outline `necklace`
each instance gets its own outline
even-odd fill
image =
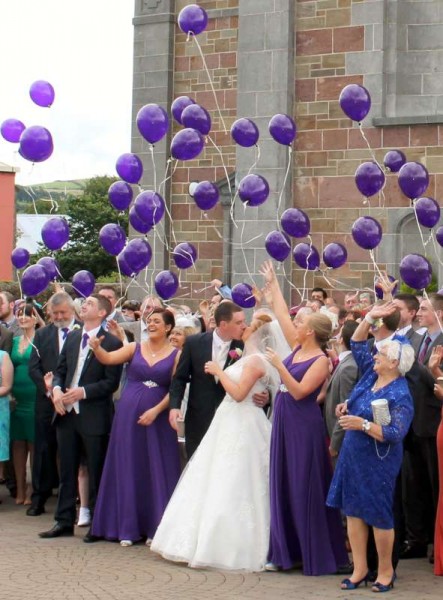
[[[159,348],[156,352],[153,352],[150,345],[150,343],[148,340],[147,344],[148,350],[151,356],[155,358],[158,354],[162,352],[162,351],[166,346],[166,344],[165,344]]]

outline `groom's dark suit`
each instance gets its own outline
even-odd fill
[[[60,458],[60,487],[55,519],[62,526],[70,527],[74,525],[76,513],[77,478],[82,448],[85,452],[89,478],[89,507],[92,514],[94,508],[107,448],[113,413],[112,393],[118,388],[122,366],[103,366],[89,350],[77,386],[85,388],[86,398],[79,401],[79,414],[75,413],[74,409],[62,416],[57,415],[55,420]],[[64,392],[70,386],[76,370],[83,330],[76,330],[68,335],[59,359],[53,383],[54,387],[59,385]],[[121,342],[114,336],[100,329],[96,337],[104,336],[101,346],[109,352],[121,347]]]
[[[212,355],[213,333],[209,332],[191,336],[186,339],[170,389],[170,409],[180,409],[182,400],[185,392],[186,384],[190,381],[190,386],[187,410],[185,419],[186,451],[189,459],[197,448],[209,427],[216,410],[225,395],[225,391],[222,385],[216,382],[214,376],[205,373],[204,368],[205,363],[215,359]],[[229,351],[236,348],[243,349],[243,341],[232,340],[224,367],[228,367],[235,360],[229,356]]]

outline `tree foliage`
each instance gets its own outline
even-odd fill
[[[96,278],[109,275],[116,271],[116,258],[110,255],[103,250],[99,242],[99,232],[102,226],[108,223],[119,223],[127,233],[128,229],[128,214],[119,213],[110,205],[107,194],[109,187],[117,178],[103,176],[90,179],[86,184],[84,192],[81,196],[68,198],[66,213],[69,220],[70,230],[70,241],[64,249],[53,254],[60,264],[60,271],[64,280],[69,281],[76,272],[82,269],[86,269],[93,273]],[[34,263],[43,256],[50,254],[42,243],[40,252],[34,256]]]

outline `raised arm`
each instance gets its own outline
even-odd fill
[[[264,276],[266,283],[266,288],[265,292],[266,300],[269,301],[283,332],[284,335],[291,349],[297,344],[296,335],[289,312],[289,309],[284,298],[271,261],[265,261],[260,268],[260,273]]]
[[[114,351],[108,352],[100,345],[105,336],[100,337],[91,337],[89,340],[89,346],[99,362],[105,365],[119,365],[130,361],[134,354],[136,347],[135,342],[130,343]]]

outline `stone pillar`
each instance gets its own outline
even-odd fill
[[[268,256],[264,248],[264,240],[267,233],[276,228],[277,204],[288,163],[288,149],[273,140],[268,131],[269,120],[275,113],[283,113],[293,116],[294,96],[294,54],[295,2],[291,0],[242,0],[239,5],[237,117],[249,117],[256,123],[260,131],[259,143],[261,152],[260,160],[253,172],[267,178],[271,192],[266,202],[257,208],[246,207],[246,212],[240,200],[236,199],[235,214],[238,228],[233,227],[233,240],[235,244],[232,258],[233,284],[243,281],[251,283],[243,254],[238,245],[242,237],[245,242],[262,232],[263,236],[243,249],[250,272],[256,275],[260,265]],[[236,188],[254,162],[254,150],[237,146],[236,161]],[[281,201],[280,212],[292,205],[292,175],[290,172]]]
[[[154,189],[154,172],[150,146],[141,136],[136,125],[136,115],[141,107],[149,103],[157,103],[170,113],[170,108],[173,98],[173,75],[175,8],[175,0],[136,0],[134,21],[134,56],[132,139],[131,150],[141,158],[144,166],[144,174],[141,183],[144,189]],[[166,137],[154,146],[154,159],[156,170],[157,190],[165,175],[171,139],[170,129]],[[155,246],[155,254],[150,265],[155,267],[157,271],[168,267],[167,252],[157,239]],[[170,183],[168,180],[162,195],[168,207],[170,207]],[[169,238],[169,221],[166,216],[162,221],[161,229],[166,228],[166,237]],[[153,233],[148,237],[154,252]],[[141,234],[131,231],[131,237]],[[140,289],[135,295],[140,295]]]

